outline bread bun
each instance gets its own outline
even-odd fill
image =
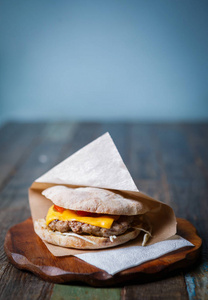
[[[75,210],[87,211],[87,212],[107,214],[118,215],[133,215],[144,214],[149,210],[148,206],[141,202],[137,200],[129,199],[108,190],[97,188],[90,187],[73,189],[65,186],[53,186],[43,191],[42,193],[45,197],[49,199],[56,205],[62,207],[66,209]]]

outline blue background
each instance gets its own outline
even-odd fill
[[[1,60],[0,81],[0,113],[1,123],[8,120],[117,120],[158,121],[200,121],[208,120],[208,1],[186,0],[157,0],[129,1],[113,0],[79,1],[61,0],[35,1],[23,0],[7,1],[0,1],[0,56]]]

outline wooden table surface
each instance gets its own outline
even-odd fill
[[[208,252],[207,248],[208,238],[208,150],[208,124],[177,124],[115,123],[68,123],[8,123],[1,127],[0,132],[0,244],[0,299],[109,299],[130,299],[208,299]],[[5,235],[10,227],[28,218],[30,214],[27,191],[29,187],[36,178],[67,157],[107,131],[110,133],[124,161],[139,189],[153,197],[166,203],[174,209],[176,216],[189,220],[197,229],[203,240],[202,258],[197,265],[188,270],[176,272],[178,273],[162,280],[144,284],[125,285],[108,288],[94,288],[76,283],[72,283],[67,285],[53,284],[42,280],[28,272],[18,270],[9,263],[3,247]]]

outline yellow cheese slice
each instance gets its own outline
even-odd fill
[[[46,223],[47,225],[54,220],[67,221],[76,221],[81,222],[92,225],[108,229],[111,228],[113,222],[119,218],[119,216],[109,215],[99,215],[94,217],[88,216],[81,216],[76,213],[76,211],[71,211],[73,210],[66,209],[61,213],[55,210],[54,205],[49,208],[48,213],[46,217]]]

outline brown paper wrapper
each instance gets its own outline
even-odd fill
[[[122,194],[122,196],[143,202],[149,207],[149,212],[146,214],[150,221],[153,229],[152,236],[149,241],[148,245],[158,242],[173,236],[176,232],[176,218],[172,208],[165,204],[144,194],[138,190],[119,154],[117,149],[108,133],[107,133],[86,146],[53,168],[34,182],[29,189],[29,200],[33,222],[46,217],[49,207],[53,204],[50,200],[45,198],[41,193],[46,188],[56,185],[64,185],[72,188],[83,187],[96,187],[108,189],[116,193]],[[67,256],[89,252],[106,251],[104,250],[80,250],[60,247],[44,242],[50,252],[55,256]],[[117,248],[142,245],[142,234],[137,238],[127,243],[116,247]]]

